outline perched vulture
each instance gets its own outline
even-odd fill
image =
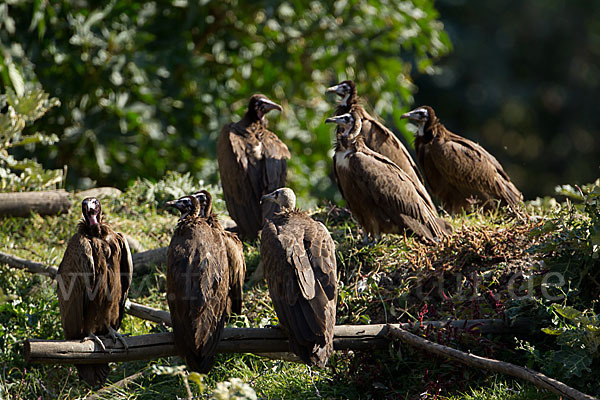
[[[125,303],[132,279],[133,263],[128,243],[121,234],[113,231],[108,224],[104,222],[100,203],[96,198],[90,197],[83,200],[82,205],[83,220],[79,223],[77,231],[69,241],[57,275],[57,288],[61,318],[65,339],[92,339],[105,351],[105,346],[97,335],[108,335],[116,342],[118,338],[127,349],[126,342],[118,332],[124,313]],[[103,385],[110,370],[107,364],[96,364],[76,365],[80,378],[93,387]]]
[[[226,247],[221,232],[210,225],[205,217],[200,216],[201,206],[195,196],[185,196],[177,200],[167,202],[166,205],[175,207],[182,213],[169,245],[167,259],[167,299],[171,316],[176,348],[180,356],[184,359],[191,370],[203,373],[208,372],[212,366],[217,345],[220,340],[227,317],[227,310],[229,287],[229,277]]]
[[[271,202],[276,205],[276,212],[266,218],[261,235],[261,256],[273,304],[281,325],[288,335],[291,349],[306,364],[324,367],[333,351],[333,340],[336,310],[337,285],[335,245],[328,231],[324,225],[312,219],[305,213],[295,208],[295,194],[290,188],[282,188],[262,197],[262,202]]]
[[[481,146],[467,139],[448,131],[436,116],[434,110],[428,106],[422,106],[404,114],[401,118],[407,118],[418,126],[415,142],[418,162],[424,173],[432,192],[439,197],[445,208],[451,212],[459,212],[464,209],[469,210],[476,202],[487,208],[493,208],[498,200],[501,204],[517,207],[522,200],[522,195],[510,180],[498,161]]]
[[[243,295],[243,286],[245,278],[246,266],[243,251],[243,245],[236,234],[230,232],[223,229],[220,224],[217,217],[212,211],[212,196],[207,190],[202,190],[193,194],[198,200],[200,204],[200,216],[204,217],[211,226],[222,233],[226,248],[228,262],[229,278],[229,301],[227,307],[227,314],[235,313],[236,314],[241,314]]]
[[[281,111],[281,106],[273,102],[263,95],[258,94],[251,96],[245,116],[238,122],[225,125],[220,132],[217,144],[217,156],[224,197],[229,214],[236,223],[243,238],[254,240],[262,226],[263,218],[261,212],[260,200],[261,196],[285,185],[287,173],[287,159],[291,158],[287,146],[272,132],[267,129],[267,122],[264,116],[271,110],[276,109]]]
[[[342,115],[351,112],[355,112],[361,119],[362,127],[360,133],[363,137],[366,144],[370,149],[385,156],[393,162],[411,177],[413,181],[423,184],[423,179],[415,163],[406,148],[394,133],[370,115],[360,103],[355,84],[352,80],[347,80],[328,88],[326,92],[335,92],[341,99],[336,108],[336,116]],[[430,197],[426,190],[424,192],[428,198]],[[338,127],[338,133],[343,128]]]
[[[342,133],[338,132],[333,163],[334,171],[339,188],[351,211],[368,234],[373,235],[376,241],[382,233],[401,233],[407,229],[428,242],[437,241],[449,230],[449,225],[439,217],[422,184],[418,183],[388,158],[366,147],[363,136],[359,134],[361,130],[361,119],[357,112],[353,112],[329,118],[325,121],[335,123],[343,128]]]

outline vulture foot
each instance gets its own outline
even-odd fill
[[[124,337],[110,326],[108,326],[108,334],[112,339],[114,344],[116,344],[118,339],[122,344],[125,349],[126,353],[127,352],[129,347],[124,338]]]
[[[87,336],[82,339],[82,342],[87,340],[91,340],[95,342],[102,350],[102,351],[106,352],[107,351],[105,346],[101,339],[96,335],[92,333],[89,333],[91,334]]]

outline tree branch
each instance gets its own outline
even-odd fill
[[[578,391],[561,382],[548,377],[536,371],[509,363],[493,359],[486,358],[464,352],[435,343],[408,332],[403,329],[396,326],[388,325],[388,336],[402,341],[412,346],[431,353],[453,360],[472,367],[485,369],[494,372],[512,376],[528,381],[538,387],[568,398],[576,400],[594,400],[595,398]]]
[[[71,363],[82,364],[109,362],[121,362],[148,359],[176,355],[172,332],[155,334],[125,337],[129,348],[126,352],[120,343],[114,344],[111,338],[102,338],[107,351],[102,351],[95,342],[74,340],[69,341],[29,339],[25,343],[25,359],[30,362],[57,364]],[[223,337],[217,348],[218,353],[253,353],[257,354],[285,352],[289,352],[289,342],[283,330],[275,328],[225,328]],[[335,350],[361,350],[366,351],[389,346],[388,331],[391,327],[410,328],[412,324],[393,325],[379,324],[377,325],[340,325],[335,327],[334,346]],[[460,328],[477,330],[482,333],[497,332],[501,330],[516,329],[499,320],[475,320],[469,321],[462,320],[458,321],[442,321],[424,322],[423,326],[452,326]],[[525,321],[521,326],[528,326]]]

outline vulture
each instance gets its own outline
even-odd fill
[[[328,88],[325,92],[335,92],[341,99],[336,108],[335,116],[339,116],[351,112],[355,112],[361,119],[362,127],[360,133],[363,137],[366,144],[370,149],[388,158],[398,166],[416,182],[423,184],[424,181],[415,163],[406,148],[394,133],[370,115],[360,103],[355,84],[352,80],[346,80],[334,86]],[[429,195],[425,189],[425,194],[429,199]],[[338,127],[338,133],[342,128]]]
[[[127,344],[118,332],[124,313],[125,303],[132,279],[133,264],[130,249],[123,235],[112,230],[104,220],[100,203],[96,198],[90,197],[83,200],[82,205],[83,219],[79,222],[77,231],[69,241],[57,275],[57,288],[61,320],[66,340],[82,339],[92,339],[105,351],[104,345],[97,335],[109,335],[116,344],[118,338],[126,349]],[[76,365],[80,378],[93,387],[101,385],[105,382],[110,369],[109,364],[96,364]]]
[[[229,275],[229,299],[227,307],[227,313],[229,316],[232,312],[239,315],[241,314],[243,295],[243,286],[245,278],[246,266],[243,251],[243,245],[237,235],[222,228],[217,217],[212,211],[212,196],[207,190],[202,190],[193,194],[198,200],[200,204],[200,216],[206,218],[207,222],[214,228],[222,232],[227,254]]]
[[[250,99],[247,110],[243,118],[238,122],[225,125],[220,132],[217,144],[217,157],[224,197],[229,214],[238,226],[240,235],[247,240],[255,240],[262,225],[263,219],[260,202],[261,196],[285,185],[287,173],[287,161],[290,157],[290,153],[287,147],[274,133],[267,129],[267,122],[265,117],[268,112],[275,109],[282,111],[282,107],[273,102],[263,95],[255,94]]]
[[[417,125],[415,144],[418,162],[424,173],[432,192],[439,197],[444,207],[450,212],[456,213],[464,209],[468,210],[476,203],[482,204],[485,209],[493,208],[499,200],[501,205],[507,205],[516,208],[523,199],[522,195],[512,182],[498,161],[481,146],[446,129],[436,116],[434,110],[428,106],[423,106],[401,115]]]
[[[366,146],[363,135],[360,134],[362,120],[355,111],[326,119],[326,123],[335,123],[342,128],[342,133],[338,131],[333,163],[335,176],[340,190],[351,211],[366,232],[365,243],[370,233],[377,241],[382,233],[402,233],[407,229],[427,242],[439,241],[450,229],[449,225],[439,217],[423,185],[416,181],[396,164],[389,159]]]
[[[291,351],[309,366],[315,365],[323,368],[333,352],[333,341],[336,311],[337,282],[335,245],[326,227],[295,207],[296,196],[290,188],[282,188],[262,197],[262,202],[275,204],[275,212],[266,218],[262,229],[260,251],[271,298],[281,326],[288,334]]]
[[[165,206],[173,206],[180,211],[181,215],[168,248],[167,257],[167,299],[171,317],[177,352],[183,358],[190,369],[202,373],[207,373],[213,365],[216,348],[221,337],[226,319],[229,290],[229,277],[226,247],[221,232],[210,224],[205,217],[201,216],[201,205],[195,196],[185,196],[179,199],[167,202]]]

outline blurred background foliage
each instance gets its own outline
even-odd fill
[[[18,71],[26,82],[38,82],[62,103],[25,130],[55,133],[61,141],[46,147],[31,145],[10,150],[17,158],[35,158],[50,170],[69,166],[66,185],[70,189],[98,185],[125,187],[140,177],[156,181],[168,171],[189,172],[197,179],[214,184],[219,181],[214,147],[221,125],[240,118],[252,93],[261,92],[283,105],[283,113],[269,115],[271,127],[287,143],[293,153],[288,181],[302,198],[340,199],[331,176],[332,129],[322,123],[332,112],[336,98],[323,95],[326,87],[348,77],[357,81],[359,92],[395,132],[412,142],[412,133],[399,117],[406,109],[419,104],[431,104],[448,128],[482,144],[501,161],[527,199],[552,194],[556,184],[592,182],[598,175],[598,128],[600,121],[596,97],[600,80],[600,3],[575,0],[468,2],[464,0],[354,1],[259,1],[253,2],[197,0],[96,2],[85,0],[10,0],[0,5],[0,94],[14,88],[9,71]]]
[[[7,70],[16,67],[27,79],[40,81],[45,90],[60,99],[62,106],[52,111],[35,128],[54,132],[60,137],[60,144],[46,148],[35,148],[35,154],[49,169],[68,165],[67,187],[84,187],[94,184],[124,187],[139,177],[158,179],[169,170],[188,171],[208,182],[217,182],[215,142],[222,125],[241,116],[251,95],[259,91],[283,105],[283,114],[270,116],[271,126],[289,146],[294,157],[290,164],[290,183],[301,195],[332,198],[338,193],[330,178],[331,127],[323,126],[324,119],[332,113],[334,98],[325,98],[325,87],[347,78],[356,79],[363,94],[369,94],[376,111],[382,115],[397,118],[410,101],[413,88],[410,78],[412,71],[431,72],[434,60],[448,52],[450,44],[431,0],[391,1],[270,1],[240,2],[236,0],[164,1],[72,1],[12,0],[0,6],[0,43],[3,91],[12,86]]]
[[[527,199],[553,194],[554,186],[565,183],[582,184],[596,180],[600,174],[600,109],[597,98],[600,90],[600,2],[580,0],[568,1],[560,0],[528,1],[506,0],[471,1],[461,0],[437,0],[435,5],[454,46],[452,54],[441,61],[434,76],[418,76],[414,81],[419,90],[415,96],[416,104],[429,104],[438,110],[438,115],[450,130],[478,141],[498,158]]]

